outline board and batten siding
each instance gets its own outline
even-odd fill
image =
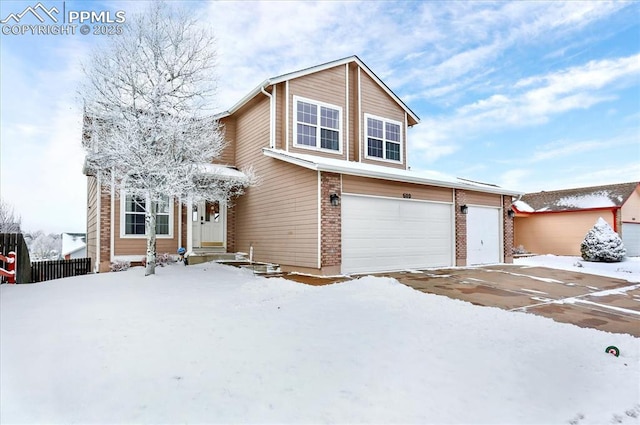
[[[87,221],[86,234],[87,256],[91,258],[93,268],[98,264],[97,259],[97,228],[98,224],[97,215],[98,213],[97,208],[98,192],[99,190],[96,176],[87,176]]]
[[[269,146],[269,98],[262,96],[237,113],[237,145],[236,155],[238,167],[252,166],[259,180],[259,185],[247,189],[245,194],[235,200],[236,216],[236,250],[248,253],[253,246],[253,259],[257,261],[277,263],[284,267],[318,268],[318,174],[319,173],[264,156],[261,149]]]
[[[330,158],[339,159],[346,159],[346,146],[347,138],[345,133],[346,125],[346,120],[345,115],[347,111],[346,102],[346,75],[344,66],[338,66],[316,73],[293,79],[289,81],[289,150],[296,153],[309,154]],[[294,100],[294,96],[305,98],[310,100],[329,104],[340,107],[342,110],[341,122],[342,130],[342,153],[328,151],[326,150],[315,150],[296,147],[294,138],[296,121],[296,106]],[[284,119],[284,116],[279,116],[280,119]]]
[[[360,102],[361,106],[360,117],[362,121],[362,140],[360,141],[362,152],[362,162],[379,165],[383,165],[395,168],[406,169],[407,151],[405,120],[405,111],[367,74],[361,70],[360,73]],[[402,138],[402,162],[400,163],[370,159],[366,158],[366,130],[367,126],[365,118],[365,114],[370,114],[375,116],[392,120],[399,122],[401,126]]]
[[[410,196],[410,199],[452,203],[453,201],[453,190],[449,188],[422,185],[385,180],[367,178],[347,175],[343,175],[342,182],[342,192],[345,193],[367,195],[394,198],[402,198]]]

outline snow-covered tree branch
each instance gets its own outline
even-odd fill
[[[83,139],[87,168],[99,176],[106,185],[114,182],[144,208],[147,240],[147,274],[155,273],[155,226],[158,204],[167,199],[196,202],[200,200],[225,201],[242,193],[253,181],[253,173],[247,169],[246,178],[238,178],[210,165],[222,152],[225,143],[222,130],[211,113],[215,92],[215,40],[209,32],[199,27],[193,18],[173,10],[164,2],[154,2],[147,12],[128,21],[123,35],[110,37],[108,44],[94,52],[84,69],[87,79],[80,92],[85,104],[85,134]]]

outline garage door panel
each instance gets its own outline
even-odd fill
[[[622,223],[622,237],[624,245],[627,251],[627,256],[631,257],[640,256],[640,223]]]
[[[342,229],[343,273],[352,273],[394,270],[452,265],[452,208],[449,204],[346,195],[342,197]]]

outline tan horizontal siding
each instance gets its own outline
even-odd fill
[[[355,161],[359,161],[359,131],[360,121],[358,118],[359,107],[358,102],[358,67],[355,63],[351,63],[349,67],[349,114],[348,118],[349,122],[349,132],[348,136],[349,140],[349,156],[348,160]]]
[[[285,141],[286,127],[286,90],[285,83],[282,83],[275,86],[276,98],[276,124],[275,147],[279,149],[286,149]]]
[[[221,119],[219,123],[225,139],[225,144],[224,148],[220,157],[212,161],[215,163],[227,165],[235,165],[235,119],[231,117],[226,117]]]
[[[403,198],[405,194],[410,194],[412,199],[445,202],[452,202],[453,198],[453,189],[422,185],[385,180],[343,175],[342,182],[342,189],[343,193],[358,194],[396,198]]]
[[[621,209],[621,220],[624,222],[640,222],[640,186],[638,186],[626,201],[623,205]]]
[[[120,237],[121,231],[121,220],[120,209],[121,203],[119,198],[115,199],[115,211],[114,220],[115,224],[114,233],[115,237],[114,242],[114,256],[125,255],[146,255],[146,237],[136,238],[124,238]],[[157,254],[162,254],[166,253],[173,254],[177,253],[178,243],[178,222],[179,218],[178,211],[178,206],[174,203],[173,228],[173,238],[169,239],[165,238],[156,238],[156,250]]]
[[[236,218],[236,250],[248,253],[252,245],[255,260],[295,266],[317,268],[318,225],[317,220],[317,172],[301,168],[263,155],[262,148],[268,147],[269,115],[269,101],[265,97],[237,114],[238,166],[253,166],[259,181],[259,185],[248,189],[244,195],[235,200]]]
[[[465,191],[466,201],[467,204],[474,205],[502,207],[502,200],[501,195],[491,194],[473,191]]]
[[[290,151],[298,153],[318,155],[324,157],[340,159],[346,159],[346,145],[349,136],[345,134],[346,126],[346,78],[345,67],[341,65],[333,68],[309,75],[294,79],[289,81],[289,118],[290,122],[289,129]],[[294,96],[302,97],[311,100],[337,106],[342,108],[341,124],[342,128],[342,153],[316,150],[295,147],[295,142],[294,137],[297,114]],[[280,117],[278,119],[284,119],[284,115]]]
[[[363,150],[362,158],[362,162],[393,167],[393,168],[406,169],[406,161],[407,151],[406,146],[405,115],[405,111],[380,86],[363,71],[360,72],[361,86],[361,103],[362,109],[360,119],[361,117],[363,127],[361,145]],[[402,130],[402,163],[380,161],[366,158],[366,125],[365,114],[369,114],[399,122]]]

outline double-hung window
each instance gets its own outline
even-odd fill
[[[402,142],[401,123],[383,118],[376,117],[366,114],[366,156],[370,158],[401,162],[402,160]]]
[[[124,225],[121,230],[122,236],[145,236],[145,221],[146,199],[130,195],[123,196],[123,203],[122,207],[123,213],[123,217],[122,222]],[[157,207],[156,218],[156,234],[159,236],[171,236],[172,233],[171,228],[172,219],[171,206],[168,196],[152,204]]]
[[[319,102],[294,96],[294,102],[296,110],[295,135],[294,134],[295,146],[305,148],[326,150],[336,152],[341,152],[341,142],[342,138],[341,129],[341,123],[342,107]]]

